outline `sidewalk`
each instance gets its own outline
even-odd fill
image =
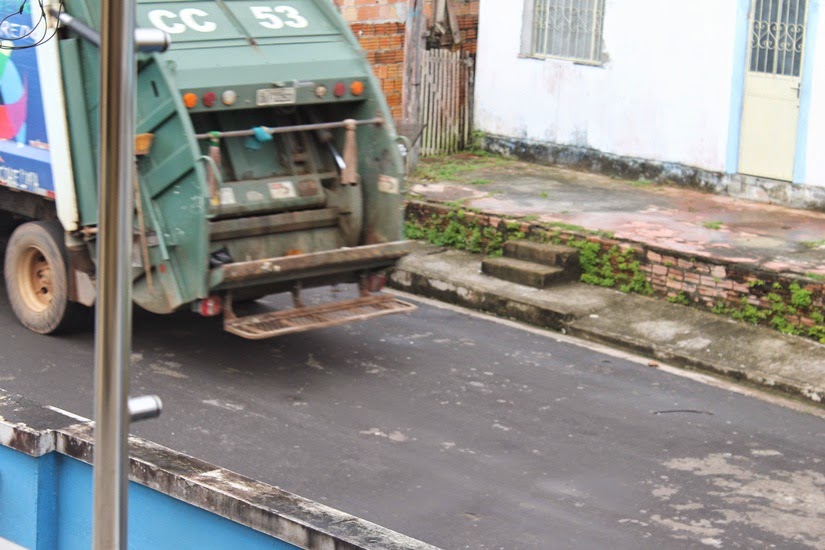
[[[481,255],[423,246],[402,261],[391,282],[397,288],[627,349],[677,365],[710,371],[768,386],[821,403],[825,398],[825,346],[811,339],[789,335],[710,312],[710,306],[773,308],[802,328],[820,325],[825,289],[825,214],[727,198],[682,188],[660,187],[646,181],[628,182],[590,174],[511,161],[465,157],[419,171],[442,176],[437,182],[410,182],[408,211],[422,219],[449,208],[465,208],[477,223],[496,225],[503,220],[529,234],[542,231],[581,236],[606,246],[631,247],[642,261],[642,269],[652,284],[656,297],[648,297],[577,283],[540,290],[501,281],[480,273]],[[812,304],[797,309],[799,292],[807,294]],[[676,296],[699,307],[687,307],[664,300]]]

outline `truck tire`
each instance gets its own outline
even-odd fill
[[[64,242],[62,225],[55,221],[43,222],[28,222],[17,227],[11,236],[6,249],[4,268],[5,283],[10,304],[19,321],[30,330],[43,334],[52,334],[66,328],[75,317],[80,306],[68,300],[68,262]]]

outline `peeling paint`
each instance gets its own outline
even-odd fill
[[[654,340],[672,340],[680,335],[689,333],[691,328],[690,325],[673,321],[662,320],[660,321],[649,321],[634,323],[632,325],[633,329],[642,334],[646,335]]]
[[[668,500],[679,492],[679,489],[673,486],[666,486],[660,485],[655,488],[652,492],[653,496],[659,499],[664,500]]]
[[[752,526],[793,543],[815,548],[825,548],[825,473],[811,469],[789,470],[767,470],[763,460],[784,455],[780,451],[769,449],[752,449],[750,458],[729,453],[715,453],[699,458],[678,458],[662,463],[670,471],[692,474],[693,479],[685,480],[685,484],[705,486],[703,504],[679,502],[674,498],[679,492],[676,475],[664,476],[669,481],[669,485],[657,485],[652,492],[655,497],[666,500],[673,513],[651,515],[650,520],[677,533],[687,533],[701,537],[704,545],[717,546],[718,538],[738,524]]]
[[[204,404],[210,405],[234,412],[239,412],[245,410],[245,406],[238,404],[227,402],[222,402],[216,399],[212,399],[210,400],[206,400],[200,401]]]
[[[396,443],[401,443],[406,442],[411,440],[411,438],[399,431],[393,431],[388,434],[382,431],[377,428],[371,428],[368,430],[358,432],[361,435],[370,435],[382,438],[384,438]]]
[[[758,457],[779,456],[784,455],[780,451],[767,449],[761,450],[753,449],[755,450],[751,450],[751,454]]]
[[[714,528],[709,520],[700,520],[692,522],[685,522],[670,518],[664,518],[657,514],[650,517],[652,521],[676,531],[681,531],[689,533],[693,535],[706,537],[724,535],[724,530],[720,528]]]
[[[706,349],[713,343],[711,339],[702,337],[696,337],[678,342],[677,346],[684,349],[693,350],[702,350]]]
[[[154,373],[178,379],[185,379],[190,378],[184,374],[169,368],[155,364],[151,364],[150,368]]]
[[[305,364],[309,367],[314,369],[323,371],[325,369],[321,363],[316,359],[312,353],[310,353],[307,360]]]

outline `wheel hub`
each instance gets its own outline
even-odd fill
[[[38,312],[46,310],[51,303],[54,297],[52,289],[53,281],[51,266],[40,249],[32,247],[26,251],[22,260],[18,265],[18,279],[21,283],[20,293],[27,307]]]

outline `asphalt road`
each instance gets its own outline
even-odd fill
[[[824,548],[825,540],[825,420],[702,383],[613,355],[608,355],[540,333],[451,310],[423,305],[413,314],[251,343],[222,332],[218,322],[186,313],[159,317],[137,310],[134,325],[132,394],[158,393],[165,402],[163,417],[134,426],[138,435],[445,548],[575,549],[702,548]],[[93,336],[91,330],[58,338],[33,335],[16,324],[3,291],[0,297],[0,388],[91,418],[93,409]]]

